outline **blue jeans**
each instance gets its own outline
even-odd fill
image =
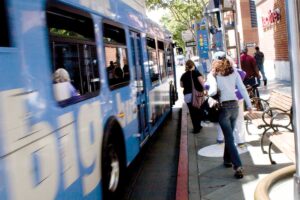
[[[239,155],[234,142],[234,138],[233,133],[236,122],[238,115],[239,108],[238,105],[238,101],[229,101],[225,102],[222,102],[221,110],[219,116],[219,123],[223,132],[225,141],[224,156],[223,154],[224,163],[232,163],[234,167],[234,170],[243,165],[242,164]]]
[[[262,64],[258,64],[259,71],[261,72],[263,79],[263,80],[267,80],[264,70],[264,65]],[[260,80],[259,79],[259,81],[260,81]]]

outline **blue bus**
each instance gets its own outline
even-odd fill
[[[0,0],[0,7],[0,161],[0,199],[28,200],[41,199],[117,199],[126,168],[135,158],[143,146],[170,112],[174,103],[177,99],[173,47],[169,32],[161,28],[150,20],[134,6],[140,1],[128,0]]]

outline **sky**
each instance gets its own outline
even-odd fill
[[[162,9],[156,9],[158,10],[154,10],[148,11],[148,9],[146,13],[149,18],[161,25],[162,25],[159,21],[162,17],[166,11]]]

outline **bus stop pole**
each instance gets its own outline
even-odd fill
[[[237,28],[239,23],[240,23],[242,22],[238,22],[237,8],[237,4],[235,0],[234,2],[234,9],[233,13],[234,17],[234,26],[235,34],[236,50],[236,54],[238,67],[241,68],[240,55],[240,40],[239,35],[238,28]]]
[[[286,0],[286,9],[288,26],[289,48],[289,53],[291,65],[292,90],[293,100],[293,119],[294,127],[295,137],[296,169],[296,173],[294,176],[294,199],[300,199],[300,167],[299,162],[300,150],[299,146],[300,142],[300,106],[298,102],[300,102],[300,46],[300,42],[299,33],[300,35],[299,27],[300,29],[299,22],[299,4],[298,0]]]

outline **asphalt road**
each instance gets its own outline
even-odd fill
[[[127,180],[125,183],[125,187],[123,196],[123,200],[174,200],[176,195],[176,187],[177,171],[179,151],[180,131],[181,108],[173,108],[173,112],[167,118],[163,124],[156,132],[144,147],[141,153],[132,164],[127,171]]]

